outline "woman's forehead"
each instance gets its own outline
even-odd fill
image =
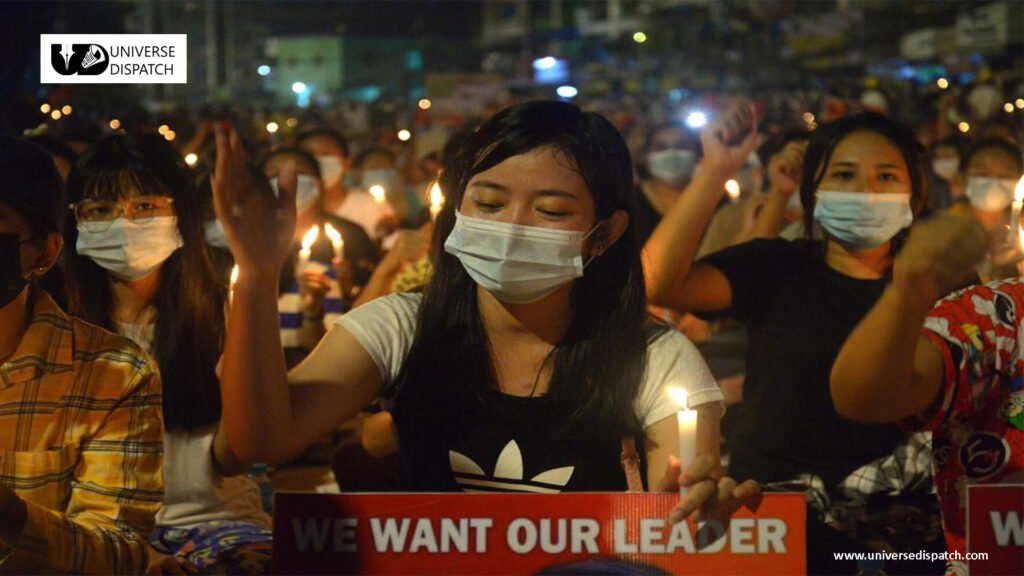
[[[902,151],[888,138],[881,134],[870,131],[857,131],[846,136],[839,141],[832,154],[830,164],[842,162],[863,163],[884,163],[893,164],[906,169],[906,163]]]
[[[542,147],[506,159],[496,165],[474,175],[469,182],[470,186],[486,183],[498,184],[510,190],[521,189],[565,189],[581,193],[586,196],[590,196],[589,188],[572,158],[565,153],[552,147]]]
[[[1018,173],[1018,163],[1009,153],[997,148],[987,148],[979,151],[972,155],[968,166],[968,170],[975,171],[995,171],[1007,174]]]

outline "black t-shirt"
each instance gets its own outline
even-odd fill
[[[466,411],[466,427],[443,446],[433,445],[437,438],[426,438],[423,434],[433,434],[437,427],[424,425],[425,420],[403,409],[400,393],[393,413],[402,443],[402,482],[404,489],[416,491],[517,492],[550,493],[592,491],[624,491],[626,487],[625,475],[620,462],[622,436],[598,425],[567,431],[562,424],[566,419],[554,417],[547,411],[544,397],[518,397],[491,390],[486,393],[482,409],[470,419]],[[439,448],[448,453],[443,457],[430,460],[438,465],[422,466],[422,452]],[[420,464],[410,464],[410,455]]]
[[[458,439],[451,448],[449,461],[456,482],[463,490],[497,492],[520,491],[537,492],[625,491],[625,477],[620,463],[621,437],[601,430],[587,429],[580,431],[577,438],[561,433],[537,406],[544,399],[517,397],[490,390],[487,402],[496,409],[468,434]]]
[[[882,294],[887,281],[854,279],[829,268],[820,257],[812,255],[807,244],[776,239],[753,241],[714,253],[701,261],[722,271],[732,287],[732,307],[723,313],[746,324],[750,338],[742,414],[734,434],[729,473],[738,480],[753,478],[763,482],[789,480],[805,472],[820,476],[830,489],[860,466],[892,453],[905,434],[894,425],[864,425],[841,419],[832,405],[829,383],[831,368],[845,340]]]

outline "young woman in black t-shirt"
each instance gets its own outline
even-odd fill
[[[766,483],[797,481],[808,490],[814,489],[833,505],[855,492],[868,499],[884,482],[859,468],[891,455],[907,438],[897,427],[854,424],[837,416],[829,395],[829,372],[843,341],[879,297],[891,272],[892,258],[925,202],[924,153],[910,129],[884,116],[864,113],[821,125],[812,135],[803,163],[800,191],[808,237],[802,241],[756,240],[720,251],[694,263],[698,240],[724,190],[724,183],[741,166],[754,142],[754,112],[737,109],[702,133],[705,162],[690,188],[662,221],[646,246],[650,298],[654,304],[710,317],[731,316],[747,325],[750,340],[741,416],[732,440],[729,474]],[[917,485],[886,486],[882,492],[928,488],[928,469],[918,469]],[[809,237],[816,224],[825,230],[825,239],[817,242]],[[895,471],[906,472],[897,461],[891,463]],[[739,145],[725,145],[748,135]],[[913,463],[916,453],[902,455]]]

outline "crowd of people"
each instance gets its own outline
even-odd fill
[[[271,513],[253,466],[284,465],[319,445],[334,453],[334,476],[341,491],[674,491],[690,487],[670,517],[674,522],[762,492],[806,492],[809,573],[854,573],[861,567],[832,553],[859,551],[965,551],[964,496],[967,484],[1024,482],[1024,353],[1019,343],[1024,251],[1019,222],[1024,170],[1019,117],[994,118],[954,137],[944,115],[924,129],[870,106],[818,119],[765,118],[765,102],[721,100],[699,131],[660,112],[640,119],[596,103],[597,112],[564,101],[534,100],[512,104],[451,134],[445,147],[416,157],[398,140],[351,143],[342,126],[323,118],[283,139],[249,138],[232,122],[205,120],[178,146],[143,124],[75,144],[51,135],[0,136],[0,165],[8,179],[0,201],[0,573],[266,573],[271,566]],[[674,388],[683,388],[697,416],[697,459],[680,463]],[[889,574],[966,573],[966,564],[887,563]],[[1001,439],[1008,448],[996,457],[961,451],[980,435]]]

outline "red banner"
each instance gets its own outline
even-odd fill
[[[971,576],[1024,574],[1024,485],[970,485],[968,489],[968,515],[967,540],[969,554],[984,553],[988,555],[986,560],[969,560],[969,567]]]
[[[613,564],[631,565],[634,574],[639,567],[646,574],[666,573],[684,575],[800,574],[805,572],[805,498],[803,494],[768,494],[698,523],[668,524],[667,516],[678,501],[678,495],[613,493],[559,494],[380,494],[334,495],[278,492],[275,499],[274,553],[275,573],[302,574],[534,574],[578,564],[581,573],[605,572]]]

